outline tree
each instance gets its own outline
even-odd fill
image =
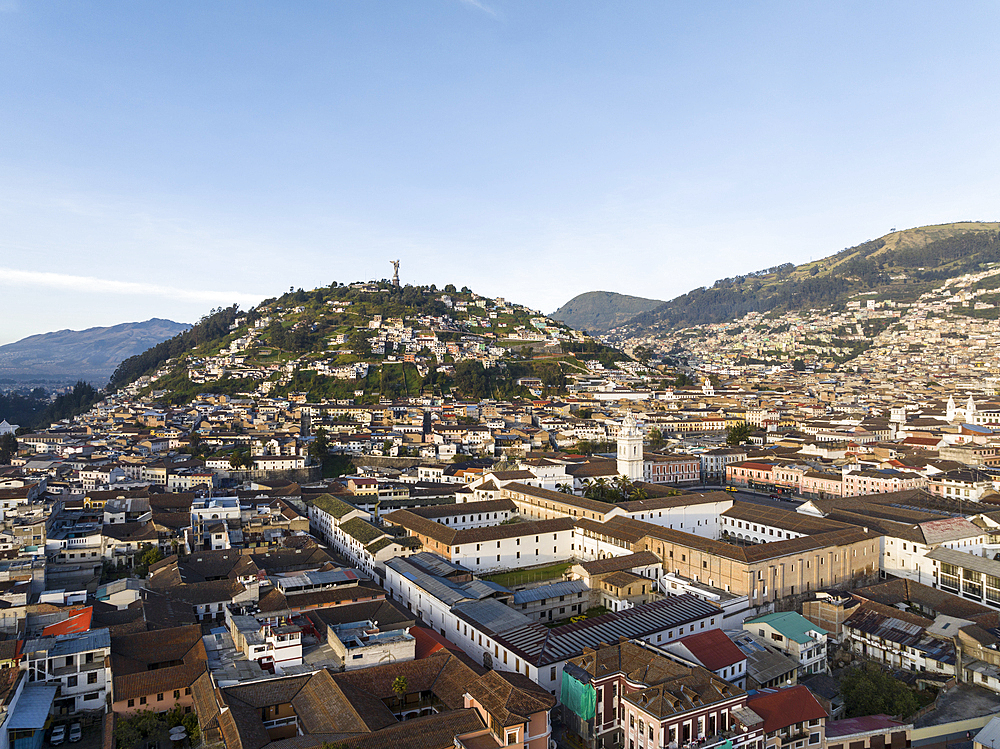
[[[309,447],[309,455],[316,459],[321,460],[329,453],[329,440],[325,429],[321,427],[316,429],[315,438]]]
[[[158,547],[153,546],[150,544],[145,544],[142,548],[142,553],[139,559],[140,564],[148,568],[151,565],[163,560],[164,556]]]
[[[727,429],[726,444],[733,446],[738,445],[743,443],[749,441],[752,431],[751,426],[745,422],[740,422],[735,424]]]
[[[912,691],[904,684],[885,672],[877,664],[869,663],[848,671],[841,681],[841,693],[845,699],[846,716],[850,718],[870,715],[883,714],[897,716],[904,718],[915,712],[919,706],[918,700]]]
[[[688,387],[697,383],[694,378],[683,372],[679,372],[674,382],[674,386],[679,388]]]
[[[664,439],[662,435],[662,430],[655,428],[649,432],[649,442],[651,447],[655,449],[662,447],[664,443]]]
[[[16,438],[13,434],[8,433],[0,436],[0,465],[6,465],[10,464],[13,458],[17,454],[18,446]]]
[[[391,687],[392,691],[401,699],[408,691],[408,681],[406,675],[399,675],[393,681]]]
[[[254,464],[253,458],[247,448],[234,450],[229,459],[230,463],[234,469],[238,469],[242,467],[252,468]]]
[[[606,478],[602,477],[588,482],[584,493],[584,497],[601,501],[606,501],[611,491],[611,486]]]
[[[146,739],[154,737],[161,733],[167,726],[160,716],[150,710],[143,710],[129,717],[118,720],[115,725],[114,736],[118,749],[127,749],[142,745]]]

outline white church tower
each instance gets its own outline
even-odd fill
[[[971,393],[965,407],[964,418],[965,423],[971,424],[975,424],[976,410],[976,406]]]
[[[957,407],[953,395],[950,395],[946,405],[946,418],[948,422],[955,422],[957,418]]]
[[[643,442],[643,436],[633,415],[629,414],[624,419],[617,438],[617,470],[619,474],[626,477],[631,481],[641,481],[644,475]]]

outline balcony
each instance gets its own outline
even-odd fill
[[[734,730],[727,730],[709,737],[699,738],[692,739],[679,745],[675,742],[670,742],[669,749],[711,749],[722,745],[729,741],[736,745],[739,737],[746,737],[752,734]]]
[[[791,746],[800,741],[808,741],[808,733],[801,731],[797,731],[790,734],[781,734],[780,736],[783,747]]]

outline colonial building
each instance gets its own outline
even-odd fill
[[[590,749],[677,747],[692,744],[711,749],[724,744],[742,749],[756,748],[762,736],[760,719],[746,708],[747,693],[702,667],[669,657],[665,651],[624,640],[616,644],[584,649],[583,654],[568,661],[564,668],[561,697],[565,725]]]

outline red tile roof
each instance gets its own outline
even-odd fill
[[[805,686],[800,685],[771,692],[760,693],[749,698],[746,705],[764,720],[764,731],[768,733],[798,723],[827,717],[827,713]]]
[[[713,629],[704,631],[684,637],[680,641],[698,660],[705,668],[711,671],[716,671],[740,662],[746,659],[746,656],[721,629]]]

